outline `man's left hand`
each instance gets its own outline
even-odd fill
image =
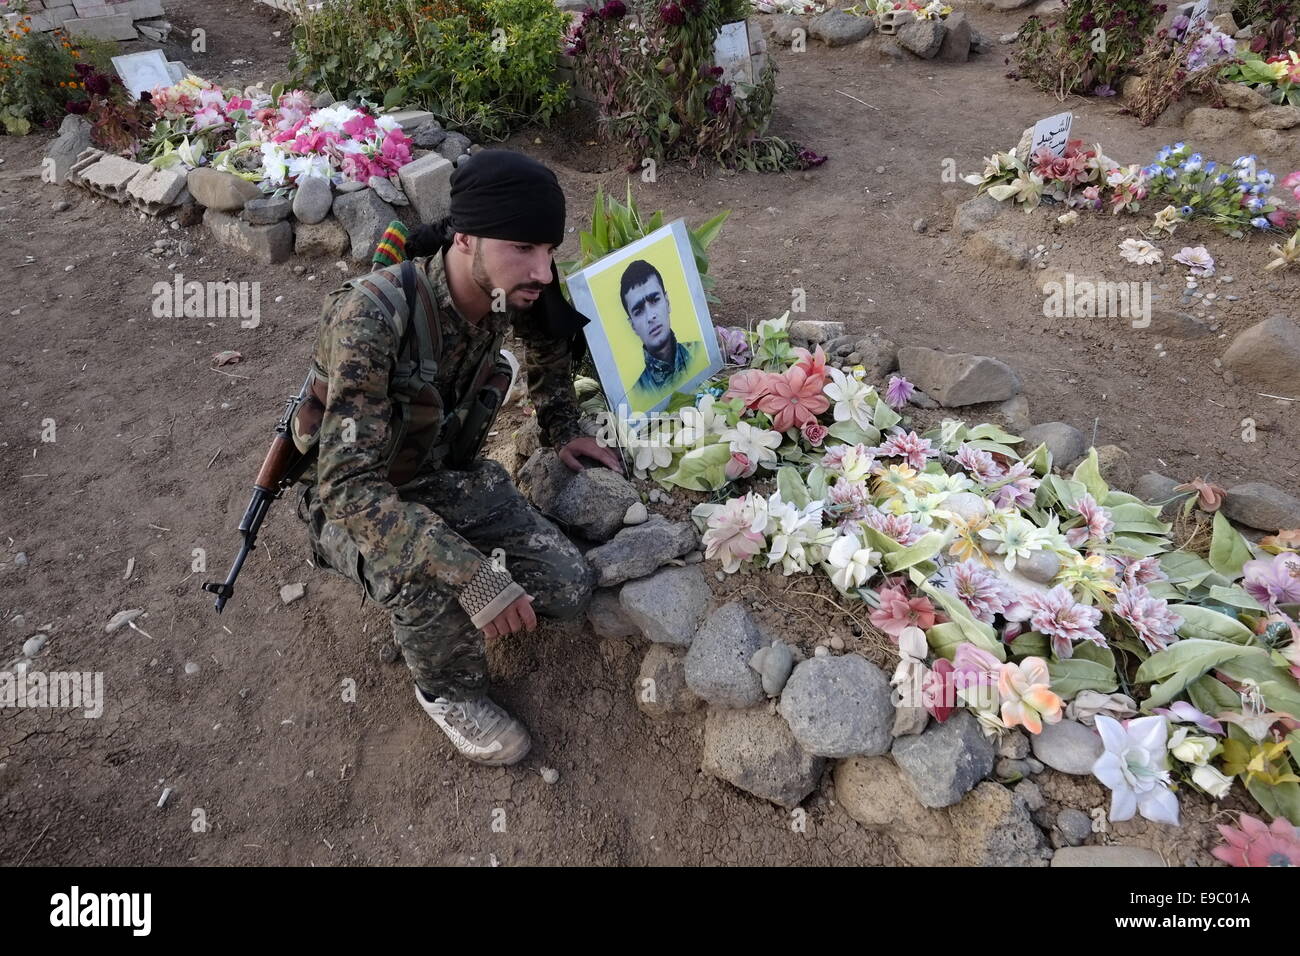
[[[617,451],[598,442],[595,438],[588,436],[580,436],[569,441],[558,450],[559,459],[570,469],[574,471],[584,470],[586,466],[579,459],[583,457],[593,460],[621,474],[624,472],[622,461]]]

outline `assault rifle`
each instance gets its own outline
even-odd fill
[[[309,393],[311,378],[310,373],[297,396],[288,400],[283,414],[277,423],[271,444],[255,480],[251,498],[238,529],[243,538],[241,546],[224,582],[205,582],[202,586],[204,590],[216,595],[215,610],[220,614],[226,603],[234,594],[234,584],[247,557],[255,547],[257,535],[272,502],[277,499],[301,477],[315,457],[315,448],[307,455],[300,454],[294,443],[291,430],[293,417]]]

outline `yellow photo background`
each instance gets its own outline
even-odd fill
[[[588,283],[624,389],[628,394],[645,367],[642,343],[629,322],[619,291],[622,274],[631,261],[643,260],[654,266],[662,276],[670,307],[670,324],[679,342],[701,342],[682,382],[686,381],[708,367],[710,360],[703,333],[674,236],[667,232],[663,237],[645,248],[635,256],[588,278]],[[643,407],[629,393],[627,401],[633,412],[648,411],[666,392]]]

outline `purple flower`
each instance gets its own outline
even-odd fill
[[[893,409],[900,409],[906,405],[915,391],[915,386],[903,376],[891,376],[886,391],[886,401]]]
[[[1009,599],[1005,586],[993,571],[975,560],[968,560],[944,568],[940,577],[941,586],[954,595],[970,610],[977,620],[992,624],[995,615],[1003,611]]]
[[[835,516],[837,525],[842,526],[847,522],[862,520],[866,518],[871,507],[869,490],[864,481],[839,480],[827,490],[828,510]]]
[[[999,465],[989,452],[974,447],[966,442],[959,447],[954,459],[981,483],[987,484],[999,479],[1005,475],[1005,469]]]
[[[1093,88],[1092,95],[1099,97],[1110,97],[1115,96],[1117,91],[1107,84],[1099,84]]]
[[[717,326],[715,329],[723,355],[724,360],[727,364],[748,365],[752,357],[752,352],[745,329],[734,327]]]
[[[108,78],[99,73],[94,73],[86,78],[84,82],[85,88],[88,93],[93,94],[104,95],[109,91],[110,85]]]
[[[1168,576],[1161,567],[1156,556],[1137,558],[1120,554],[1108,554],[1107,559],[1115,568],[1117,573],[1129,585],[1143,585],[1157,581],[1168,581]]]
[[[626,13],[626,7],[622,0],[608,0],[599,12],[599,16],[604,20],[621,19]]]
[[[674,3],[670,2],[664,4],[659,7],[659,13],[660,17],[665,24],[676,26],[684,25],[685,19],[685,14],[681,7]]]
[[[897,515],[885,513],[868,504],[866,517],[862,520],[864,524],[877,530],[905,546],[913,544],[920,540],[924,529],[914,528],[911,514]]]
[[[1116,615],[1130,624],[1146,647],[1153,653],[1163,649],[1178,639],[1176,633],[1178,627],[1182,625],[1183,619],[1171,611],[1166,600],[1153,597],[1144,585],[1122,587],[1116,597],[1113,610]]]
[[[808,148],[800,148],[797,154],[797,164],[800,169],[814,168],[823,164],[826,160],[827,156],[819,154]]]
[[[717,115],[726,109],[731,99],[732,91],[731,85],[726,83],[715,86],[706,97],[706,107],[711,114]]]
[[[1094,626],[1101,621],[1101,611],[1094,607],[1078,603],[1065,587],[1058,585],[1045,594],[1029,590],[1022,595],[1022,602],[1030,612],[1029,621],[1033,629],[1048,636],[1051,640],[1052,648],[1057,658],[1063,660],[1072,657],[1074,641],[1086,639],[1100,646],[1107,646],[1105,638]]]
[[[1282,604],[1300,603],[1300,555],[1292,552],[1282,552],[1269,559],[1256,559],[1243,564],[1244,587],[1251,596],[1271,610]]]
[[[1221,736],[1225,736],[1225,731],[1221,722],[1204,713],[1191,704],[1185,701],[1176,701],[1167,708],[1154,708],[1152,713],[1164,715],[1174,722],[1195,724],[1208,732]]]

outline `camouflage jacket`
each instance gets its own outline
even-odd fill
[[[446,410],[455,407],[472,378],[484,351],[510,325],[524,345],[527,380],[545,442],[558,447],[579,434],[579,412],[573,387],[569,342],[540,335],[525,312],[490,313],[476,326],[456,313],[445,275],[442,252],[414,263],[425,270],[441,314],[443,350],[437,373],[437,395],[421,394],[410,408],[409,429],[390,471],[386,466],[390,432],[400,413],[390,394],[390,378],[401,346],[387,320],[363,294],[354,292],[332,297],[323,310],[314,356],[317,373],[328,379],[328,392],[319,432],[319,454],[313,477],[327,519],[339,524],[357,544],[369,572],[399,586],[433,577],[458,590],[462,605],[478,627],[523,590],[428,507],[403,497],[401,487],[418,476],[397,473],[410,445],[420,461]]]

